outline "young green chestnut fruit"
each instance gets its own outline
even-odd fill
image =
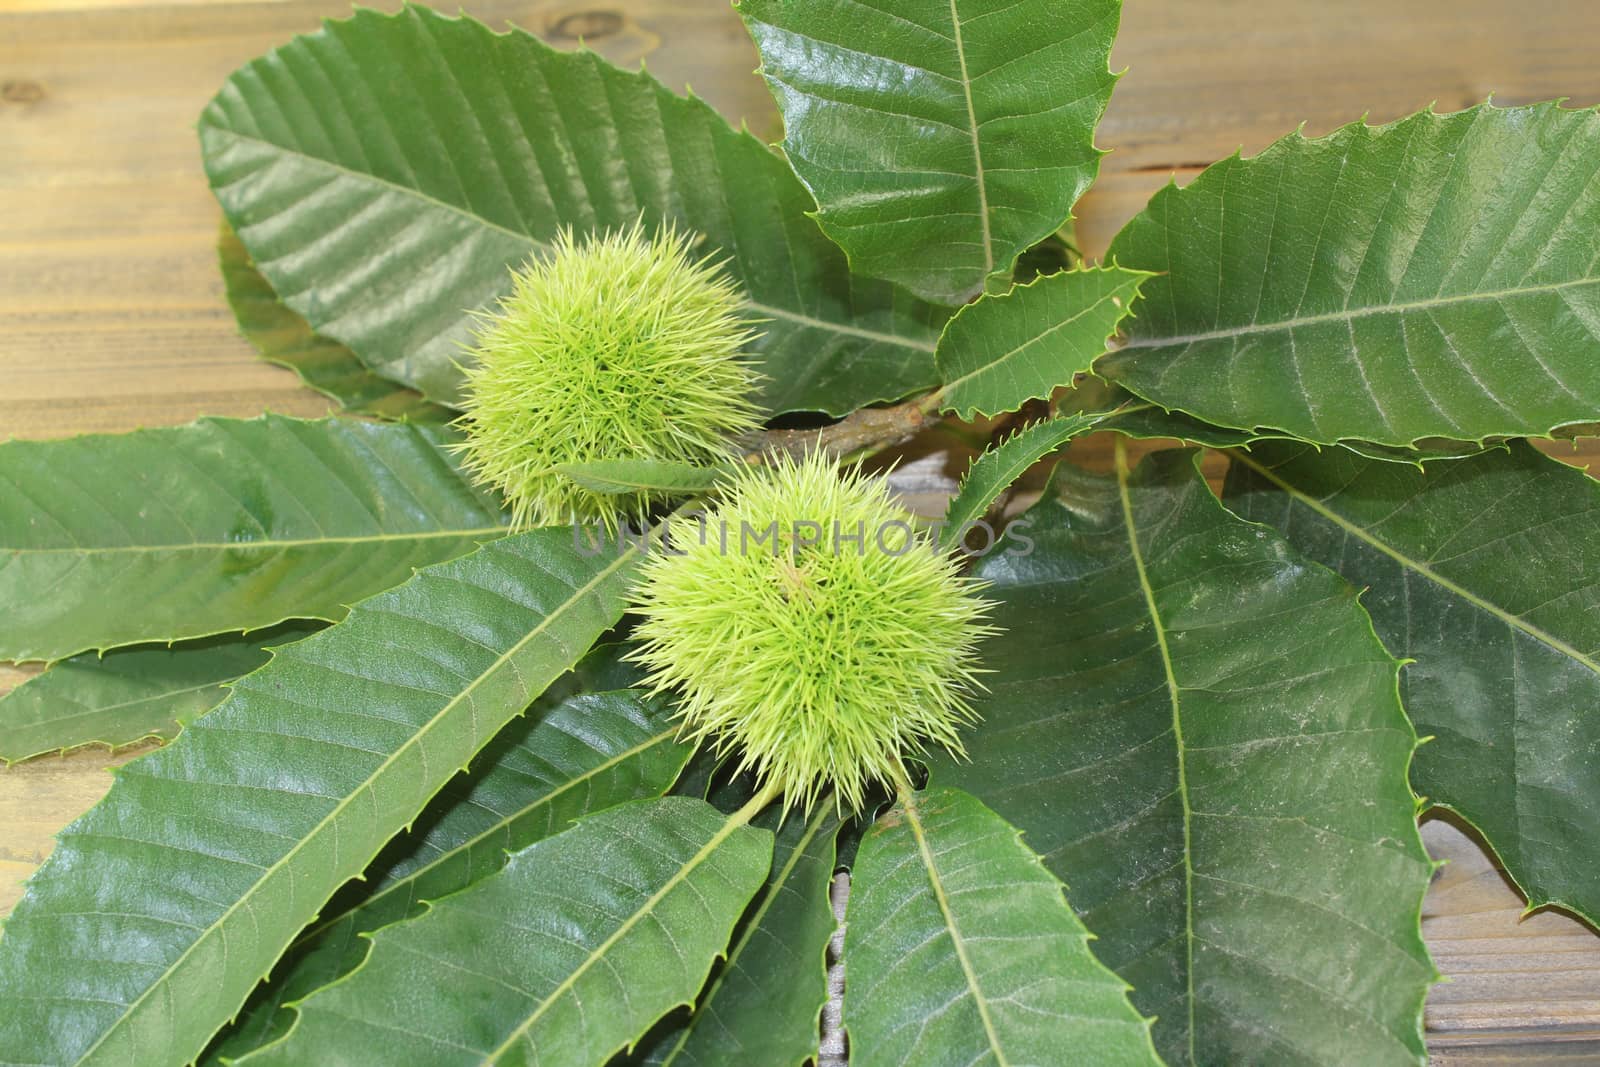
[[[628,230],[576,239],[570,231],[559,233],[549,253],[514,274],[512,292],[481,321],[475,337],[475,360],[465,371],[462,456],[466,469],[504,493],[518,528],[569,522],[601,522],[612,531],[624,520],[639,520],[659,498],[650,492],[599,496],[557,473],[557,464],[614,459],[639,459],[713,465],[734,453],[731,438],[760,426],[761,416],[752,396],[759,376],[738,354],[756,333],[740,313],[742,294],[709,258],[693,259],[689,237],[668,226],[650,236],[638,222]]]
[[[966,697],[977,686],[976,646],[993,629],[983,623],[992,604],[978,597],[979,582],[963,576],[956,561],[913,533],[910,516],[891,500],[886,478],[838,468],[816,452],[800,460],[779,455],[767,468],[746,468],[733,475],[702,525],[679,520],[671,527],[672,552],[653,551],[642,565],[633,605],[640,617],[632,658],[647,669],[647,686],[676,692],[684,739],[740,753],[739,770],[754,770],[764,788],[780,789],[788,806],[810,807],[829,788],[840,810],[859,810],[873,781],[903,781],[902,756],[930,742],[964,755],[958,728],[976,718]]]

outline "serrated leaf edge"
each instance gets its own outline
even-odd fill
[[[838,239],[834,228],[821,208],[814,189],[789,159],[787,149],[787,123],[784,123],[784,139],[767,147],[779,153],[811,198],[816,208],[805,213],[843,253],[850,273],[865,278],[878,277],[861,268],[854,253]],[[1035,242],[1042,241],[1077,218],[1074,212],[1078,201],[1098,182],[1101,159],[1112,153],[1110,149],[1101,148],[1094,140],[1117,85],[1128,70],[1115,71],[1110,68],[1109,55],[1104,71],[1110,77],[1106,100],[1100,107],[1091,126],[1091,150],[1094,156],[1094,165],[1084,191],[1074,203],[1069,205],[1065,216],[1049,231],[1039,235]],[[1005,271],[1012,270],[1027,246],[1021,248],[1004,269],[995,269],[991,242],[985,239],[985,260],[989,265],[988,277],[1004,276]],[[898,283],[893,283],[900,289],[917,298],[936,305],[948,306],[970,306],[964,302],[957,305],[948,304],[934,297],[917,293]],[[973,141],[975,162],[979,170],[977,181],[981,190],[983,183],[981,155],[977,150],[978,134],[975,124],[970,131]],[[962,82],[966,97],[969,119],[976,120],[972,114],[971,79],[963,77]],[[774,80],[768,73],[763,58],[752,72],[770,84]],[[1118,1],[1112,33],[1113,42],[1121,26],[1122,3]],[[981,214],[986,239],[991,227],[987,212]],[[968,300],[983,293],[985,283],[981,283],[968,295]],[[741,5],[739,0],[732,0],[732,5],[737,11]],[[956,0],[949,0],[954,16]],[[961,64],[964,75],[966,66],[964,57]],[[748,132],[741,124],[741,132]],[[933,352],[931,345],[926,351]]]
[[[474,24],[496,38],[525,38],[551,51],[567,55],[584,56],[623,77],[647,82],[666,96],[689,103],[738,138],[746,139],[765,153],[773,154],[773,147],[752,134],[742,121],[737,128],[688,87],[682,95],[673,92],[648,72],[642,59],[636,72],[614,65],[584,44],[564,54],[528,30],[510,23],[506,30],[497,30],[464,12],[452,15],[407,0],[395,14],[356,4],[350,17],[323,17],[320,30],[301,34],[261,55],[240,69],[249,69],[280,57],[284,51],[332,26],[352,23],[363,14],[397,20],[419,11],[443,21]],[[836,323],[800,312],[755,302],[746,293],[740,305],[758,316],[783,319],[798,325],[931,354],[937,349],[934,343],[911,337],[868,329],[851,323]],[[440,206],[460,216],[529,243],[535,253],[549,248],[549,243],[511,229],[419,190],[395,184],[375,175],[359,174],[402,195],[421,199]],[[197,128],[241,142],[250,142],[279,151],[288,151],[273,142],[243,135],[212,120],[214,99],[201,113]],[[457,398],[436,396],[410,383],[398,383],[414,389],[439,407],[457,408]],[[375,374],[393,381],[371,365],[362,353],[351,347],[358,360]],[[874,277],[857,271],[842,248],[849,274],[865,279]],[[862,403],[889,402],[902,397],[883,395]],[[338,170],[346,169],[328,161],[306,156],[316,163]],[[795,174],[785,155],[778,154],[791,174]],[[824,413],[840,417],[849,412],[828,410]],[[217,191],[208,169],[208,185]],[[243,243],[242,226],[234,229]],[[933,307],[942,306],[936,301],[925,301]],[[810,189],[801,180],[800,184],[810,195]],[[910,291],[895,287],[907,295],[914,296]],[[815,214],[805,213],[819,223]]]
[[[747,828],[757,830],[771,838],[771,833],[749,825],[750,810],[743,809],[730,814],[722,813],[722,827],[659,888],[627,916],[623,922],[585,957],[562,982],[540,1000],[535,1009],[494,1049],[485,1054],[482,1063],[493,1064],[529,1029],[552,1003],[568,992],[577,979],[649,913],[696,868],[737,831]],[[372,942],[378,934],[415,921],[433,910],[435,905],[481,885],[482,881],[434,900],[422,901],[423,908],[418,914],[358,936]],[[286,1005],[292,1009],[320,992],[348,983],[369,965],[373,955],[369,952],[357,966],[333,981]],[[299,1013],[284,1034],[231,1063],[248,1064],[252,1058],[289,1040],[300,1026]],[[708,963],[707,972],[729,954],[725,936],[724,947]],[[611,1052],[633,1051],[642,1035],[637,1035]],[[600,812],[592,812],[562,830],[566,834]],[[693,1007],[692,998],[669,1006],[663,1016],[681,1007]],[[533,848],[560,835],[553,835],[527,847]],[[652,803],[647,800],[627,803]],[[624,804],[603,810],[612,811]]]
[[[1039,422],[1018,431],[996,446],[983,452],[973,460],[946,509],[940,547],[945,550],[953,548],[964,524],[981,518],[988,513],[998,495],[1010,486],[1032,465],[1092,428],[1108,415],[1104,413],[1073,413]],[[1001,473],[995,496],[963,503],[975,476],[997,466]],[[964,518],[957,515],[958,508],[966,514]]]
[[[401,754],[410,750],[487,677],[504,667],[512,657],[525,648],[573,603],[591,592],[632,559],[633,552],[629,550],[595,574],[550,612],[445,704],[380,763],[373,773],[344,797],[284,855],[265,868],[249,889],[231,904],[148,983],[140,993],[126,1004],[121,1012],[81,1054],[77,1062],[85,1062],[115,1033],[120,1029],[154,991],[162,987],[168,979],[213,932],[221,928],[267,879],[285,866],[306,844],[319,836],[334,817],[345,811],[365,787],[390,767]],[[266,669],[278,656],[274,649],[270,659],[251,675]],[[378,855],[375,851],[360,864],[363,869]],[[113,776],[120,777],[126,766],[112,769]],[[264,978],[264,974],[256,978],[257,984]]]
[[[1420,809],[1424,802],[1411,787],[1411,766],[1418,750],[1428,739],[1419,737],[1410,716],[1406,711],[1400,685],[1401,670],[1412,661],[1395,657],[1379,635],[1370,614],[1363,607],[1360,614],[1361,622],[1372,641],[1393,664],[1391,682],[1395,703],[1400,708],[1402,720],[1413,741],[1406,758],[1405,779],[1407,792],[1411,795],[1414,809]],[[1418,941],[1423,947],[1431,974],[1415,1005],[1414,1014],[1418,1034],[1425,1034],[1425,1010],[1428,988],[1448,978],[1439,970],[1426,940],[1422,935],[1422,922],[1426,899],[1426,892],[1417,895],[1413,916]],[[1358,605],[1364,592],[1353,588],[1337,571],[1295,552],[1297,562],[1308,570],[1319,571],[1332,576],[1351,590]],[[1281,532],[1267,524],[1249,520],[1237,515],[1213,495],[1212,500],[1235,520],[1246,526],[1264,531],[1281,538]],[[1411,825],[1415,845],[1428,862],[1430,874],[1444,865],[1444,861],[1435,861],[1428,854],[1421,837],[1419,825],[1414,818]],[[1196,450],[1191,458],[1196,472],[1200,472],[1203,452]]]
[[[1331,145],[1338,137],[1357,131],[1367,134],[1383,134],[1405,122],[1422,118],[1436,119],[1477,112],[1534,112],[1545,110],[1600,114],[1600,105],[1577,108],[1562,108],[1568,97],[1560,97],[1532,104],[1501,107],[1493,104],[1492,96],[1483,102],[1452,112],[1438,112],[1435,100],[1425,108],[1387,123],[1371,124],[1362,118],[1338,127],[1323,136],[1308,138],[1304,135],[1305,122],[1252,156],[1244,156],[1242,145],[1229,155],[1205,168],[1187,184],[1180,186],[1175,175],[1153,195],[1140,215],[1162,199],[1183,194],[1201,187],[1209,188],[1217,168],[1223,164],[1268,160],[1294,146]],[[1251,434],[1266,432],[1257,440],[1264,440],[1271,436],[1287,440],[1306,440],[1287,432],[1264,426],[1243,426],[1219,421],[1180,406],[1168,407],[1158,403],[1121,380],[1115,384],[1168,411],[1176,411],[1210,424]],[[1579,419],[1552,426],[1542,434],[1527,436],[1542,440],[1556,439],[1566,429],[1590,425],[1591,421]],[[1422,306],[1466,302],[1508,294],[1494,293],[1422,302]],[[1185,338],[1166,338],[1146,344],[1121,343],[1115,346],[1115,352],[1172,343]],[[1579,284],[1600,286],[1600,278],[1512,291],[1517,292],[1564,288]],[[1474,445],[1487,446],[1503,436],[1490,434],[1470,441]],[[1371,310],[1372,315],[1403,308],[1409,305],[1388,305]],[[1324,444],[1339,445],[1349,441],[1359,444],[1369,443],[1355,438],[1341,438]],[[1428,437],[1414,437],[1402,447],[1414,448]],[[1114,246],[1137,216],[1112,239]],[[1229,336],[1243,331],[1219,331],[1219,336]],[[1336,313],[1330,318],[1341,319],[1349,316]]]
[[[1427,564],[1413,559],[1388,545],[1363,528],[1295,488],[1271,469],[1249,457],[1228,449],[1230,457],[1242,463],[1302,505],[1406,569],[1433,583],[1555,651],[1567,656],[1600,676],[1600,661],[1492,604],[1433,571]],[[1554,898],[1539,898],[1530,893],[1503,863],[1498,866],[1528,904],[1522,916],[1546,907],[1556,907],[1578,918],[1596,932],[1600,932],[1600,916],[1591,915],[1576,905]],[[1453,805],[1417,798],[1420,804],[1450,812],[1470,825],[1499,861],[1498,852],[1488,837],[1470,817]]]
[[[731,968],[748,945],[773,902],[784,890],[789,878],[804,856],[816,835],[833,816],[833,811],[820,803],[811,817],[805,833],[789,854],[755,912],[750,917],[744,931],[729,947],[722,957],[727,967]],[[694,1023],[692,1017],[677,1041],[657,1067],[670,1067],[692,1035]],[[697,1014],[715,996],[727,973],[725,968],[710,983],[692,1007]],[[825,944],[818,971],[825,981],[827,968]],[[826,997],[819,1003],[815,1016],[819,1033],[821,1016],[826,1003]]]
[[[935,350],[935,363],[938,368],[938,350],[942,347],[952,325],[971,309],[992,301],[1004,301],[1022,290],[1031,289],[1048,280],[1055,280],[1064,275],[1097,273],[1132,275],[1131,293],[1103,343],[1107,350],[1116,336],[1121,323],[1135,316],[1134,307],[1140,296],[1144,281],[1159,273],[1124,267],[1114,262],[1106,265],[1085,266],[1040,276],[1000,293],[983,296],[961,307],[943,324]],[[1007,351],[976,370],[952,379],[942,381],[937,394],[940,410],[970,421],[975,415],[992,416],[1003,412],[985,412],[969,402],[963,410],[943,399],[957,386],[992,369],[1019,353],[1025,346],[1084,317],[1120,294],[1113,292],[1099,298],[1071,316],[1052,325],[1048,330],[1029,339],[1024,345]],[[1019,403],[1032,399],[1046,399],[1050,389],[1034,392]]]

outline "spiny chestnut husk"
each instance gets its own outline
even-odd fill
[[[659,497],[651,493],[597,495],[557,473],[556,464],[611,459],[647,459],[711,465],[734,453],[731,438],[760,426],[761,416],[752,396],[759,376],[738,354],[756,334],[740,313],[742,294],[710,259],[692,259],[689,239],[668,226],[652,237],[637,223],[628,230],[576,240],[569,230],[557,236],[550,253],[514,274],[513,289],[494,313],[484,316],[475,337],[475,360],[466,370],[462,452],[467,470],[505,495],[517,527],[600,521],[613,530],[624,520],[640,520]]]
[[[902,780],[902,756],[931,742],[962,756],[958,728],[976,718],[966,698],[977,685],[976,646],[993,630],[983,622],[992,605],[978,597],[979,583],[962,575],[956,562],[913,534],[909,515],[892,502],[886,480],[851,469],[841,472],[822,455],[796,460],[779,456],[768,469],[748,468],[738,473],[701,528],[681,520],[672,527],[674,555],[656,552],[646,560],[634,598],[639,645],[631,655],[648,670],[648,686],[676,691],[684,738],[742,754],[739,770],[752,769],[764,785],[782,789],[786,806],[810,807],[829,788],[840,810],[858,810],[872,782]]]

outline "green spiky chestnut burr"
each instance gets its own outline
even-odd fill
[[[902,780],[902,757],[931,743],[964,755],[958,729],[975,718],[967,697],[977,686],[976,646],[993,629],[984,623],[991,604],[978,596],[979,584],[913,532],[909,515],[893,502],[885,478],[837,468],[820,454],[800,459],[777,457],[769,468],[747,468],[734,475],[703,525],[681,521],[672,528],[674,554],[654,553],[644,562],[633,605],[640,618],[632,657],[646,668],[650,687],[676,692],[684,739],[711,742],[719,753],[736,752],[765,788],[782,789],[786,806],[810,806],[829,788],[842,810],[859,810],[872,783]]]
[[[760,426],[761,416],[752,396],[759,376],[738,354],[756,334],[740,313],[742,294],[709,258],[694,259],[689,238],[668,226],[651,236],[637,223],[627,230],[579,239],[564,230],[547,254],[514,273],[512,290],[493,313],[482,316],[474,340],[474,358],[465,371],[461,455],[470,473],[504,493],[517,527],[600,521],[613,531],[623,519],[638,520],[661,498],[652,493],[596,495],[557,473],[557,464],[635,458],[712,465],[733,454],[732,438]]]

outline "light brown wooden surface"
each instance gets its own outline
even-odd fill
[[[1475,839],[1454,823],[1431,817],[1423,824],[1423,837],[1433,858],[1448,862],[1437,872],[1423,909],[1423,931],[1437,965],[1447,979],[1430,992],[1426,1014],[1434,1062],[1444,1065],[1474,1065],[1498,1062],[1600,1064],[1600,936],[1567,916],[1547,911],[1523,918],[1524,904]]]
[[[152,5],[140,0],[0,0],[0,440],[180,423],[201,414],[322,413],[328,406],[285,371],[259,364],[234,329],[214,266],[217,213],[199,166],[193,121],[209,96],[235,66],[348,6],[319,0]],[[1373,122],[1393,119],[1435,101],[1446,111],[1495,95],[1502,104],[1565,96],[1582,105],[1600,102],[1600,3],[1584,0],[1510,4],[1495,0],[1129,0],[1114,62],[1128,67],[1099,138],[1110,149],[1101,182],[1080,207],[1079,238],[1093,255],[1174,171],[1180,180],[1241,146],[1250,153],[1304,121],[1314,135],[1369,112]],[[1428,898],[1423,927],[1449,983],[1436,988],[1428,1004],[1430,1033],[1439,1063],[1600,1062],[1600,938],[1563,915],[1542,915],[1518,922],[1519,902],[1479,848],[1447,823],[1430,822],[1424,834],[1434,855],[1449,859]],[[646,0],[609,4],[471,0],[466,9],[496,25],[509,20],[569,47],[581,36],[606,57],[631,65],[648,55],[650,70],[675,89],[687,83],[725,113],[775,137],[778,126],[738,19],[721,0]],[[108,788],[107,754],[90,752],[0,770],[0,915],[15,902],[18,880],[44,857],[55,832]],[[25,675],[0,666],[0,690]],[[1590,440],[1576,458],[1600,455]]]

